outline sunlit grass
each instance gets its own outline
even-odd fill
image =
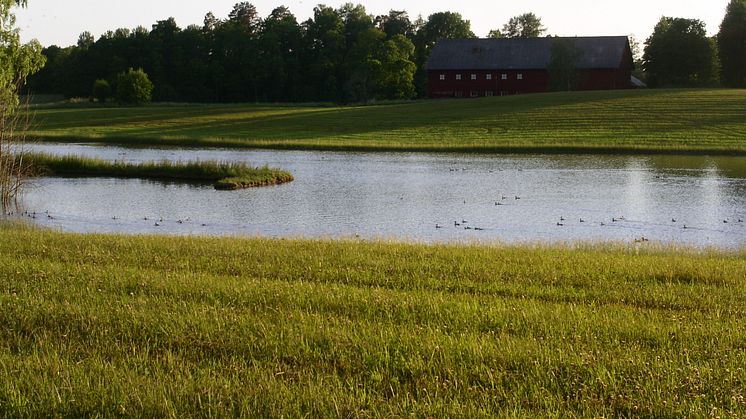
[[[618,416],[680,417],[723,416],[742,417],[746,412],[746,328],[746,253],[603,245],[569,247],[434,245],[377,242],[86,235],[51,232],[9,225],[0,228],[0,405],[6,416],[295,416],[523,416],[527,417]]]
[[[30,153],[22,156],[31,163],[38,175],[53,176],[119,177],[126,178],[136,178],[177,181],[212,182],[216,189],[231,190],[257,186],[274,185],[292,181],[294,177],[290,173],[266,166],[262,167],[253,167],[244,163],[208,161],[174,162],[165,160],[153,162],[133,163],[118,161],[110,161],[94,158],[74,155],[62,156],[39,153]]]
[[[746,153],[746,90],[646,90],[554,93],[463,100],[436,100],[366,106],[216,105],[155,105],[139,108],[62,107],[38,108],[35,113],[38,126],[34,134],[47,141],[84,141],[163,146],[208,146],[291,149],[509,152],[586,152],[601,153],[634,152]]]

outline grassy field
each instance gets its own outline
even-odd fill
[[[292,181],[294,177],[289,173],[281,170],[268,167],[252,167],[243,163],[237,163],[206,161],[188,162],[184,163],[164,161],[142,163],[112,162],[88,157],[76,156],[60,156],[37,153],[30,153],[23,156],[34,168],[34,172],[39,175],[52,176],[114,177],[205,182],[213,182],[216,189],[231,190],[259,186],[275,185]]]
[[[371,242],[83,235],[49,232],[0,223],[0,415],[11,417],[96,416],[179,417],[200,416],[345,417],[349,416],[566,417],[578,416],[739,417],[746,415],[746,254],[602,245],[572,248],[539,247],[439,246]]]
[[[377,150],[517,152],[652,152],[746,154],[746,90],[639,90],[540,94],[465,100],[441,100],[371,106],[343,107],[265,105],[155,105],[137,108],[79,106],[36,108],[36,136],[48,141],[92,141],[144,145],[210,146],[345,150]]]

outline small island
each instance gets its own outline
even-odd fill
[[[80,156],[62,156],[39,153],[27,153],[23,157],[36,176],[67,176],[135,178],[171,181],[202,182],[212,182],[216,190],[234,190],[254,187],[276,185],[293,181],[293,176],[289,172],[267,166],[253,167],[245,163],[212,161],[175,162],[165,161],[134,163],[106,160]]]

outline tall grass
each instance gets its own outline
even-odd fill
[[[378,242],[79,235],[0,226],[0,406],[6,416],[288,416],[571,417],[634,416],[657,417],[743,417],[746,412],[746,328],[746,254],[612,245],[562,247],[423,245]]]
[[[209,161],[181,162],[172,162],[166,160],[155,162],[132,163],[117,161],[113,162],[94,158],[70,155],[62,156],[39,153],[30,153],[24,157],[39,175],[56,176],[120,177],[127,178],[137,178],[207,182],[213,182],[217,189],[235,189],[284,183],[292,181],[293,177],[290,173],[266,166],[257,168],[244,163]]]
[[[157,146],[208,146],[287,149],[499,152],[670,153],[746,154],[746,90],[700,89],[696,90],[661,90],[569,92],[458,100],[435,100],[368,106],[334,107],[330,106],[252,105],[154,105],[143,108],[117,108],[53,107],[36,109],[41,126],[34,133],[50,141],[89,141]]]

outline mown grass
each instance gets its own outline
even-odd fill
[[[485,152],[692,153],[746,154],[746,90],[703,90],[646,90],[556,93],[487,98],[471,100],[436,100],[368,106],[333,107],[329,106],[249,105],[154,105],[140,108],[104,107],[62,107],[38,108],[35,112],[38,127],[32,134],[49,141],[86,141],[155,146],[209,146],[286,149],[442,151]]]
[[[6,417],[89,416],[334,416],[526,417],[621,416],[676,417],[726,416],[743,417],[746,413],[746,254],[609,245],[558,247],[427,245],[376,242],[86,235],[60,233],[6,225],[0,228],[0,409]]]
[[[259,186],[274,185],[293,181],[293,176],[288,172],[266,166],[262,167],[253,167],[244,163],[208,161],[181,162],[161,161],[137,163],[131,163],[119,161],[108,161],[89,157],[69,155],[62,156],[39,153],[28,153],[22,157],[30,161],[37,175],[54,176],[118,177],[125,178],[137,178],[176,181],[213,182],[216,189],[231,190]]]

